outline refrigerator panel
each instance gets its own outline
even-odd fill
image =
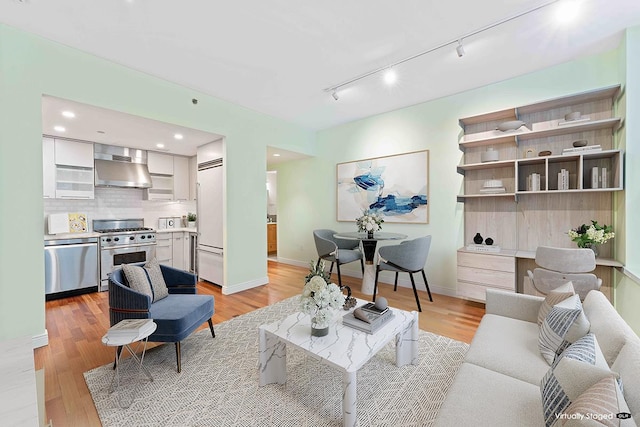
[[[198,254],[198,273],[199,279],[204,280],[222,286],[224,285],[223,280],[224,280],[223,251],[221,250],[205,250],[199,245]]]
[[[198,171],[198,185],[197,208],[199,240],[199,244],[219,248],[223,248],[223,166]]]

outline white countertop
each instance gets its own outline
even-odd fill
[[[179,228],[175,228],[157,229],[156,232],[159,233],[182,232],[188,232],[195,233],[197,232],[197,228],[182,227],[177,227]]]
[[[94,232],[87,232],[83,233],[70,233],[52,234],[44,234],[44,240],[59,240],[71,239],[94,238],[98,238],[100,235],[100,233]]]

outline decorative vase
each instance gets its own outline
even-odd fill
[[[598,245],[594,244],[585,244],[585,248],[591,249],[593,251],[596,258],[599,256]]]
[[[494,241],[492,238],[489,237],[485,239],[486,246],[487,245],[493,245]]]
[[[473,238],[474,243],[476,244],[480,244],[482,243],[484,239],[483,238],[480,234],[479,231]]]
[[[311,335],[316,337],[320,337],[328,335],[329,329],[329,325],[324,325],[316,323],[316,319],[314,316],[311,320]]]
[[[368,231],[367,234],[368,239],[373,239],[374,235],[374,232],[372,231]]]
[[[196,226],[196,222],[194,221],[188,221],[187,223],[187,227],[190,228],[195,228]]]

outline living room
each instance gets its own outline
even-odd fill
[[[264,188],[266,146],[273,146],[306,154],[310,158],[278,166],[278,222],[285,225],[278,230],[278,259],[284,264],[305,265],[317,256],[311,231],[320,226],[355,232],[355,224],[335,221],[335,172],[336,163],[422,150],[430,150],[430,220],[428,224],[385,224],[384,231],[403,233],[411,238],[431,234],[434,241],[427,267],[432,292],[439,295],[456,296],[456,251],[467,243],[462,236],[464,205],[456,201],[463,179],[455,172],[462,155],[458,148],[459,118],[619,84],[624,88],[625,107],[617,113],[626,119],[618,148],[625,149],[625,190],[616,196],[613,209],[616,236],[612,244],[614,257],[625,266],[614,273],[614,303],[617,310],[637,334],[640,330],[640,285],[624,271],[638,274],[640,261],[631,214],[639,207],[636,134],[640,128],[635,116],[640,101],[638,52],[640,48],[640,29],[636,26],[625,30],[621,43],[615,48],[481,87],[322,130],[315,131],[241,107],[187,87],[138,72],[106,60],[3,24],[0,28],[2,85],[2,138],[0,168],[3,177],[0,208],[5,219],[0,227],[3,238],[0,260],[0,341],[24,335],[33,337],[35,343],[46,343],[46,315],[43,288],[44,272],[42,261],[43,212],[41,169],[42,131],[40,123],[42,93],[225,135],[227,139],[228,195],[226,202],[226,281],[231,291],[268,283],[264,228],[264,209],[245,209],[247,197],[266,207]],[[345,266],[344,274],[359,277],[359,269]],[[21,217],[20,226],[10,219],[18,212]],[[196,108],[190,101],[195,97],[201,100]],[[18,182],[20,176],[33,177]]]

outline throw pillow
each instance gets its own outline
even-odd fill
[[[553,306],[562,301],[570,297],[575,294],[575,291],[571,280],[563,285],[559,286],[548,293],[545,298],[540,307],[538,315],[538,325],[542,325],[543,322],[549,312]]]
[[[125,264],[123,264],[122,267],[130,288],[138,292],[149,296],[153,301],[153,294],[146,271],[143,267]]]
[[[593,364],[568,357],[562,357],[553,369],[552,367],[543,378],[541,384],[542,405],[543,407],[545,423],[547,427],[559,425],[558,421],[561,421],[560,415],[583,393],[603,378],[616,377],[616,375],[607,368],[600,367]]]
[[[590,324],[583,312],[581,303],[578,295],[573,295],[552,307],[540,328],[539,341],[539,350],[549,365],[553,363],[554,359],[570,345],[588,333],[590,328]]]
[[[169,295],[167,286],[165,281],[159,264],[157,259],[153,258],[153,259],[146,263],[144,267],[147,271],[150,283],[153,293],[153,302],[161,300]]]
[[[559,415],[558,419],[563,427],[594,426],[605,426],[610,427],[627,426],[634,426],[636,425],[632,418],[627,405],[620,389],[614,375],[611,375],[600,380],[585,391],[567,407],[565,411]]]

